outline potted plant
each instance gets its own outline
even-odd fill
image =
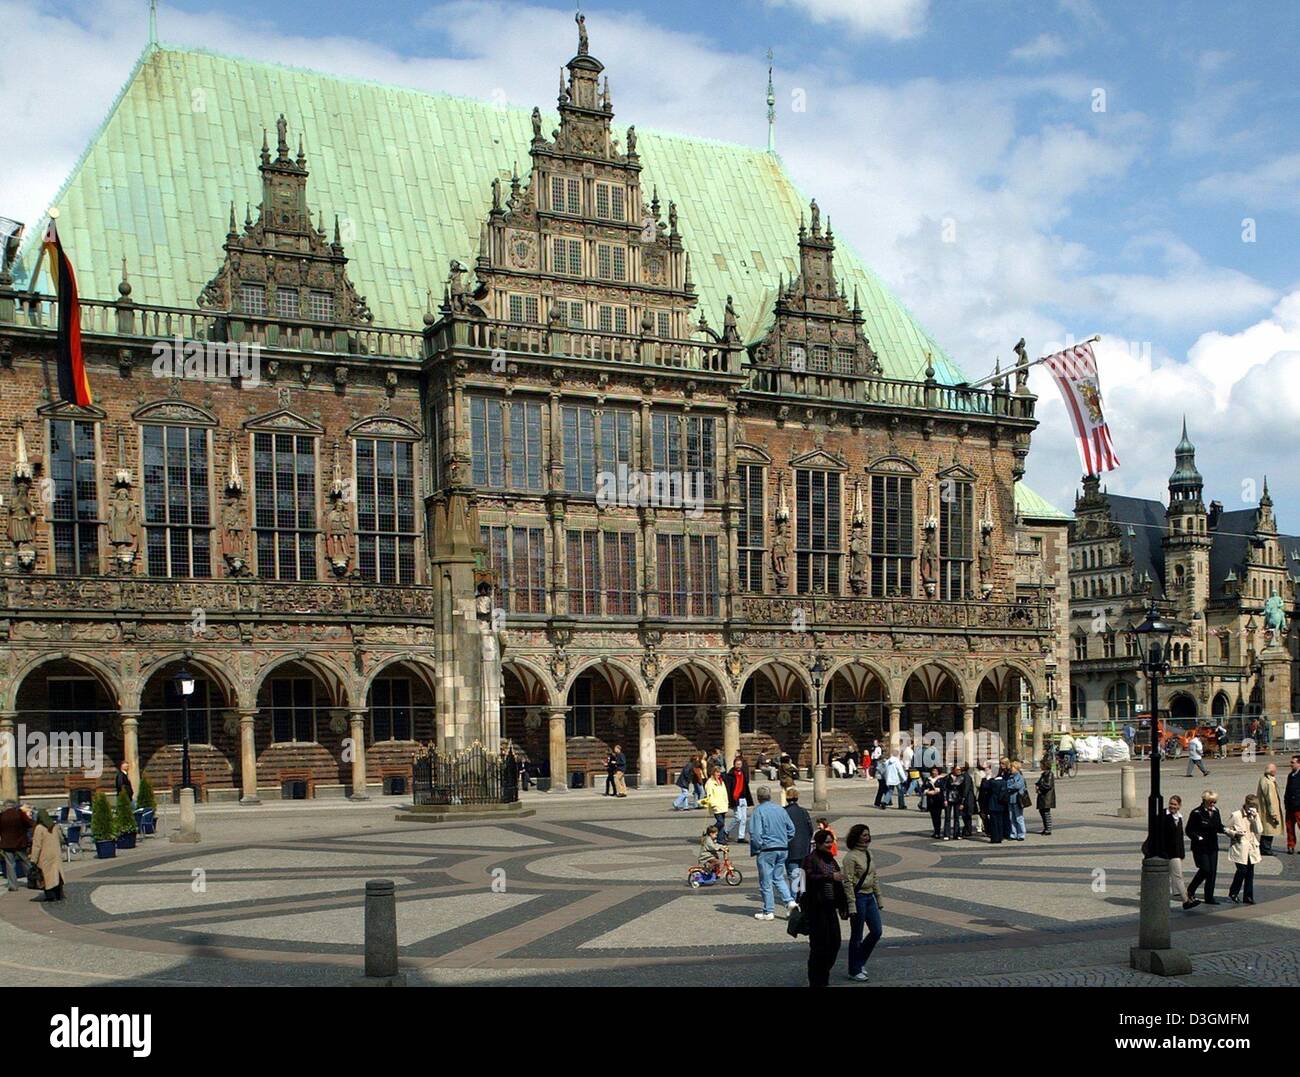
[[[144,834],[152,834],[155,824],[157,804],[155,795],[149,780],[146,776],[142,776],[136,800],[137,807],[145,813],[141,818],[141,829]]]
[[[125,849],[135,848],[137,827],[131,798],[124,788],[118,793],[114,821],[114,827],[117,835],[116,840],[118,848]]]
[[[112,811],[105,793],[100,792],[95,795],[92,804],[91,832],[95,843],[97,858],[113,858],[116,853],[116,833],[114,828]]]

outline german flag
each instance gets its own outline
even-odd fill
[[[48,257],[50,274],[55,283],[58,302],[57,367],[59,395],[61,400],[81,406],[90,406],[93,401],[84,361],[80,329],[79,301],[75,277],[72,266],[60,242],[55,221],[51,218],[42,245],[41,253],[32,276],[33,286],[39,271],[41,258]]]

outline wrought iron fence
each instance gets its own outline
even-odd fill
[[[475,745],[469,749],[452,753],[431,749],[415,758],[413,765],[413,796],[416,805],[475,805],[515,803],[518,799],[518,762],[512,750],[503,755],[489,753],[482,745]]]

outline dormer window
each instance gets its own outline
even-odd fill
[[[308,294],[309,316],[314,321],[333,321],[335,316],[334,295],[328,292],[313,290]]]
[[[299,318],[299,296],[296,289],[280,287],[276,292],[276,313],[279,318]]]
[[[825,345],[814,345],[812,348],[810,369],[816,372],[829,372],[830,368],[830,348]]]
[[[841,347],[836,349],[835,372],[841,374],[855,374],[856,357],[854,348]]]
[[[799,373],[804,372],[807,368],[806,350],[803,344],[792,344],[788,345],[788,357],[790,369],[794,372]]]
[[[581,212],[580,182],[577,178],[558,176],[553,176],[551,182],[551,193],[552,211],[559,213],[566,213],[577,215]]]
[[[241,312],[260,316],[266,314],[265,291],[262,285],[254,283],[240,283],[238,297],[238,307]]]

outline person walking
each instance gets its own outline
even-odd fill
[[[893,803],[895,796],[897,799],[897,808],[905,809],[905,794],[906,772],[896,752],[892,752],[884,762],[885,769],[887,790],[885,798],[886,805]]]
[[[115,793],[121,793],[124,789],[134,806],[135,795],[130,774],[130,763],[123,759],[118,769],[115,779]]]
[[[39,872],[39,880],[44,893],[35,900],[60,901],[64,898],[61,865],[61,843],[58,825],[44,808],[37,812],[33,830],[31,864],[29,870]]]
[[[909,740],[905,743],[900,755],[900,759],[904,772],[904,780],[903,795],[912,795],[918,792],[920,787],[920,771],[914,767],[915,752]]]
[[[1052,770],[1050,759],[1044,758],[1041,765],[1042,769],[1040,774],[1035,783],[1036,793],[1036,807],[1041,816],[1043,825],[1040,834],[1048,837],[1052,832],[1051,812],[1056,807],[1055,780]]]
[[[940,782],[943,792],[944,817],[942,833],[942,840],[960,840],[962,836],[962,812],[966,797],[966,785],[960,767],[954,765]]]
[[[1231,815],[1226,830],[1229,837],[1229,859],[1236,866],[1233,880],[1229,889],[1230,901],[1238,902],[1240,893],[1246,905],[1254,905],[1253,880],[1255,865],[1261,861],[1260,840],[1262,826],[1257,798],[1253,793],[1245,797],[1242,808]]]
[[[874,805],[877,809],[887,807],[884,803],[887,787],[883,752],[880,744],[877,739],[873,744],[871,759],[872,775],[878,782]]]
[[[732,769],[726,774],[726,782],[729,805],[733,813],[737,832],[736,839],[744,842],[749,803],[752,798],[749,771],[742,754],[737,754],[733,762]]]
[[[1214,896],[1219,847],[1217,835],[1226,832],[1217,806],[1218,796],[1213,790],[1205,790],[1202,795],[1202,803],[1189,814],[1186,826],[1186,835],[1190,841],[1192,854],[1197,870],[1186,890],[1189,899],[1194,897],[1198,888],[1203,884],[1204,903],[1208,905],[1220,904]]]
[[[730,801],[720,767],[713,766],[709,777],[705,785],[703,801],[707,809],[713,813],[720,840],[726,842],[726,817]]]
[[[760,785],[755,790],[756,808],[749,818],[751,856],[755,857],[757,864],[761,905],[761,910],[753,915],[757,920],[774,920],[773,890],[789,909],[796,905],[788,886],[786,875],[786,860],[790,843],[794,837],[794,826],[786,811],[771,801],[770,786]]]
[[[1161,814],[1159,831],[1161,846],[1157,853],[1169,861],[1171,895],[1180,901],[1184,910],[1189,911],[1201,903],[1191,897],[1184,882],[1183,861],[1186,855],[1183,818],[1181,812],[1181,797],[1174,795],[1169,798],[1165,811]]]
[[[608,752],[606,760],[607,776],[603,796],[615,796],[617,791],[616,786],[615,775],[617,770],[615,753],[618,750],[617,747]]]
[[[1274,839],[1283,833],[1283,818],[1282,800],[1276,777],[1276,763],[1269,763],[1257,786],[1256,794],[1262,830],[1260,840],[1260,856],[1273,856],[1272,848]]]
[[[1026,781],[1022,773],[1019,761],[1009,761],[1006,766],[1007,770],[1006,790],[1007,800],[1007,835],[1011,840],[1022,841],[1026,840],[1026,828],[1024,812],[1029,796]]]
[[[799,803],[799,792],[797,787],[791,787],[787,792],[787,802],[784,809],[794,828],[794,833],[788,844],[786,863],[790,890],[796,897],[804,891],[804,881],[802,875],[803,861],[812,849],[814,826],[811,816]]]
[[[828,829],[816,832],[813,849],[804,858],[801,866],[806,885],[800,905],[805,917],[809,935],[808,982],[810,987],[828,987],[830,970],[834,967],[842,942],[841,921],[850,918],[843,872],[831,852],[833,836]]]
[[[1222,759],[1227,757],[1227,750],[1229,733],[1223,721],[1219,719],[1214,730],[1216,743],[1216,758]]]
[[[1202,775],[1207,777],[1209,773],[1203,762],[1204,748],[1199,736],[1193,733],[1188,742],[1187,748],[1188,752],[1188,762],[1185,777],[1193,777],[1193,766],[1200,769]]]
[[[1300,755],[1292,755],[1290,761],[1290,771],[1287,777],[1283,805],[1286,827],[1287,848],[1288,854],[1294,855],[1296,846],[1296,830],[1300,822]]]
[[[778,769],[778,782],[781,792],[781,807],[787,803],[790,790],[796,787],[798,775],[798,769],[788,755],[782,754]]]
[[[940,769],[934,765],[923,779],[922,796],[923,803],[929,812],[932,823],[932,838],[938,841],[941,837],[941,823],[944,807],[944,788],[940,774]]]
[[[692,778],[693,760],[688,759],[683,765],[676,782],[679,792],[673,803],[673,811],[690,810],[694,805],[692,799]]]
[[[1127,722],[1123,728],[1122,734],[1122,738],[1128,748],[1129,756],[1132,757],[1135,752],[1135,741],[1136,731],[1131,722]]]
[[[7,888],[10,892],[19,889],[16,872],[16,863],[21,863],[25,874],[31,870],[31,862],[26,852],[27,844],[27,833],[33,824],[31,817],[13,800],[6,800],[0,813],[0,852],[3,856]]]
[[[880,890],[870,851],[871,835],[869,827],[864,824],[855,824],[849,831],[847,837],[847,851],[843,861],[844,880],[850,907],[850,938],[848,952],[848,979],[860,982],[867,981],[866,965],[883,933],[881,914],[883,907]]]

